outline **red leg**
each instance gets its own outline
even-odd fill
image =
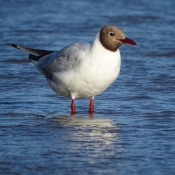
[[[90,101],[89,108],[89,112],[90,114],[94,113],[94,98],[91,98]]]
[[[71,115],[75,115],[76,111],[76,107],[74,103],[74,99],[72,99],[71,106]]]

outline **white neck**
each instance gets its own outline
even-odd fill
[[[118,48],[118,50],[114,52],[109,50],[105,48],[104,47],[101,43],[99,38],[99,34],[98,32],[91,47],[90,52],[90,59],[93,58],[91,61],[96,63],[94,64],[105,64],[103,65],[107,64],[107,65],[112,63],[112,62],[116,64],[120,64],[120,52]]]
[[[101,56],[104,57],[108,56],[106,57],[113,57],[115,54],[115,56],[119,54],[120,54],[119,51],[119,49],[115,52],[109,50],[104,47],[101,43],[99,37],[99,33],[97,33],[97,35],[95,37],[93,44],[92,43],[91,51],[90,51],[93,56],[97,57]]]

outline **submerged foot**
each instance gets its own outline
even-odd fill
[[[74,99],[72,99],[71,106],[71,115],[75,115],[76,113],[76,107],[74,103]]]
[[[90,100],[89,109],[89,113],[90,115],[94,113],[94,98],[91,98]]]

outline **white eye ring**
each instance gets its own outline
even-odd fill
[[[112,36],[114,36],[114,33],[110,31],[108,35],[111,37]]]

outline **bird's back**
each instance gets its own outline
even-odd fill
[[[53,73],[63,73],[64,71],[69,72],[67,71],[75,70],[88,53],[91,46],[89,43],[76,43],[69,45],[59,51],[55,52],[52,53],[41,58],[38,62],[34,62],[36,66],[45,76],[47,78],[51,80],[52,80]]]

